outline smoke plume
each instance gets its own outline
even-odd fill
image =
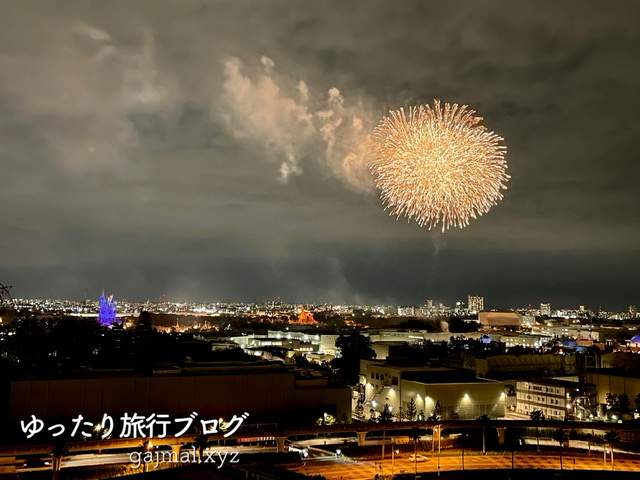
[[[372,126],[372,116],[362,105],[362,101],[349,102],[338,88],[332,87],[325,92],[317,93],[302,79],[294,80],[277,74],[275,61],[263,55],[260,60],[262,68],[252,73],[247,73],[248,68],[236,57],[224,60],[224,99],[229,112],[226,116],[226,125],[236,137],[260,142],[267,146],[270,158],[279,164],[279,179],[285,183],[293,176],[302,174],[304,170],[303,163],[316,157],[327,166],[329,172],[355,190],[366,192],[373,188],[373,182],[367,167],[368,132]]]

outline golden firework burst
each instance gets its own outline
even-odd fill
[[[500,192],[510,177],[506,173],[507,166],[504,157],[507,148],[499,143],[504,139],[480,124],[482,117],[473,116],[476,112],[465,105],[461,106],[446,103],[442,109],[440,102],[436,100],[433,107],[424,105],[410,107],[407,114],[403,108],[389,113],[373,131],[373,159],[371,167],[384,204],[392,216],[399,217],[403,215],[430,229],[441,223],[443,232],[452,226],[462,228],[469,225],[469,218],[476,218],[489,211],[503,196]]]

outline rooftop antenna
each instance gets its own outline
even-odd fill
[[[11,295],[10,290],[14,287],[10,286],[6,286],[1,283],[0,284],[0,305],[2,305],[6,303],[13,303],[13,299]]]

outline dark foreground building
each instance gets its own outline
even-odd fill
[[[115,417],[125,413],[142,415],[167,414],[174,416],[188,416],[194,411],[201,417],[227,419],[247,411],[251,416],[245,423],[259,422],[285,424],[296,422],[311,423],[324,414],[331,414],[338,418],[351,416],[351,391],[348,387],[332,385],[327,378],[301,377],[300,372],[280,364],[261,362],[234,362],[155,369],[150,376],[135,375],[132,371],[94,371],[82,378],[45,380],[18,380],[10,382],[9,417],[16,426],[33,415],[44,420],[72,419],[80,415],[97,423],[105,413]]]

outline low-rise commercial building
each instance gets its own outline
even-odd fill
[[[640,393],[640,374],[638,370],[626,370],[622,368],[604,368],[591,370],[586,375],[586,380],[596,385],[597,388],[598,402],[603,409],[608,400],[606,398],[608,393],[617,395],[624,394],[628,396],[632,409],[634,400]],[[617,355],[618,358],[625,357],[622,355]],[[637,354],[627,354],[637,357]]]
[[[475,367],[476,373],[480,376],[488,376],[494,378],[520,378],[528,376],[541,377],[572,375],[576,374],[576,355],[535,354],[515,355],[496,355],[475,359]]]
[[[520,313],[512,311],[481,311],[478,315],[478,320],[481,325],[485,327],[495,327],[512,326],[517,327],[523,325],[523,317]]]
[[[504,386],[502,382],[477,378],[473,372],[468,370],[443,367],[418,367],[389,365],[383,361],[372,361],[362,360],[360,372],[360,396],[357,400],[362,406],[366,417],[383,412],[386,404],[394,415],[401,411],[406,414],[412,402],[415,406],[417,416],[424,418],[431,415],[439,404],[439,413],[443,419],[475,419],[483,415],[494,417],[502,417],[505,413],[505,399]]]

